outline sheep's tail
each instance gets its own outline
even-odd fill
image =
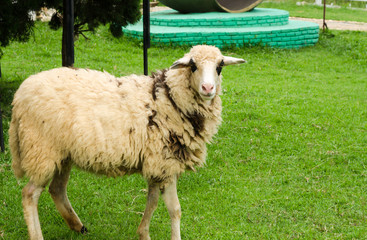
[[[11,152],[12,158],[12,168],[16,177],[18,178],[22,178],[23,177],[25,173],[21,166],[21,162],[20,151],[18,128],[19,128],[19,123],[18,119],[14,117],[14,115],[13,114],[12,120],[9,127],[9,144]]]

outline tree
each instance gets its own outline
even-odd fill
[[[100,24],[104,25],[109,24],[109,29],[113,36],[118,37],[122,36],[122,28],[130,23],[134,23],[140,19],[140,0],[75,0],[74,9],[74,35],[76,40],[82,34],[85,38],[84,32],[89,31],[94,31]],[[50,27],[53,29],[57,29],[62,26],[64,9],[63,0],[47,0],[49,5],[50,5],[58,11],[53,16],[50,23]],[[63,63],[66,56],[64,44],[63,45]]]
[[[2,56],[2,52],[1,47],[5,47],[12,41],[27,41],[31,35],[34,24],[29,13],[31,11],[35,10],[39,10],[43,5],[43,1],[37,0],[30,1],[14,0],[0,0],[0,60]]]
[[[94,31],[100,24],[104,25],[109,24],[109,28],[113,36],[118,37],[122,35],[122,27],[139,20],[141,15],[140,10],[140,0],[74,0],[74,14],[75,18],[74,33],[76,39],[86,31]],[[63,0],[0,0],[0,47],[5,47],[12,41],[27,41],[32,34],[32,30],[34,26],[34,22],[31,18],[29,11],[38,11],[42,7],[53,8],[57,10],[50,23],[51,29],[57,29],[62,26],[63,14]],[[65,52],[63,48],[62,54],[65,59]],[[0,48],[0,59],[2,53]]]

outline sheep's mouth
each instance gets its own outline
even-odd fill
[[[208,100],[212,100],[214,98],[215,94],[216,93],[207,93],[209,94],[200,93],[200,95],[202,99],[207,101]]]

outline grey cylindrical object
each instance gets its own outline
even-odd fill
[[[234,12],[232,13],[250,11],[263,1],[261,0],[160,0],[160,2],[171,8],[183,13],[209,12],[219,11]]]

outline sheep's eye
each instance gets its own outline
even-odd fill
[[[191,71],[194,72],[198,69],[197,68],[195,64],[194,64],[192,65],[191,66]]]
[[[190,63],[191,71],[194,72],[197,70],[197,67],[192,59],[191,58]]]
[[[220,74],[222,70],[223,65],[224,67],[224,61],[222,60],[218,67],[216,69],[218,75],[220,75]]]

